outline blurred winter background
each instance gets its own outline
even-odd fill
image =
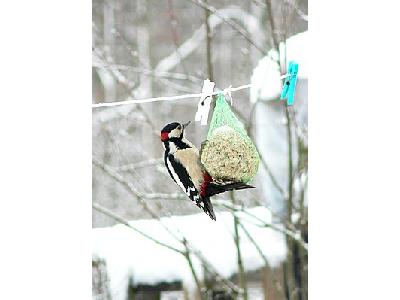
[[[198,147],[205,138],[208,127],[193,123],[197,105],[196,98],[93,109],[93,255],[92,260],[93,280],[93,299],[176,299],[307,299],[308,242],[307,161],[308,146],[307,137],[307,45],[308,9],[307,0],[248,0],[244,1],[166,0],[93,0],[93,68],[93,103],[107,102],[201,92],[203,79],[210,78],[221,89],[252,83],[252,88],[232,93],[234,110],[255,142],[262,157],[257,177],[252,183],[256,189],[223,194],[212,199],[218,220],[214,223],[192,203],[171,180],[162,162],[163,148],[158,134],[165,123],[193,121],[187,129],[187,137]],[[294,106],[289,108],[279,98],[282,82],[280,78],[291,59],[299,63],[299,77]]]

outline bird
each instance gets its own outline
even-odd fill
[[[165,150],[164,155],[164,162],[169,174],[174,181],[196,205],[204,211],[212,220],[217,221],[210,198],[211,196],[231,190],[237,190],[250,188],[254,187],[241,182],[216,182],[204,168],[200,160],[199,151],[185,136],[185,128],[191,123],[189,122],[182,124],[178,122],[173,122],[164,126],[161,131],[160,137]]]

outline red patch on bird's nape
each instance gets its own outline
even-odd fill
[[[212,177],[207,173],[209,172],[204,171],[203,176],[203,181],[201,185],[200,194],[200,195],[203,199],[206,195],[206,189],[209,183],[213,181]]]
[[[161,133],[161,141],[165,142],[166,141],[169,139],[169,132],[163,131]]]

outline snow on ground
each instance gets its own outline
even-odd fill
[[[110,280],[110,288],[113,299],[125,299],[129,278],[136,284],[154,284],[162,282],[182,281],[186,287],[193,290],[195,286],[187,261],[182,255],[157,244],[124,225],[119,224],[111,227],[93,229],[93,253],[105,259]],[[183,234],[194,247],[201,252],[221,275],[228,277],[237,272],[236,253],[233,237],[233,215],[229,212],[217,213],[217,221],[213,222],[203,213],[192,215],[166,217],[161,219],[163,223],[177,235]],[[275,266],[283,260],[286,254],[284,238],[281,234],[269,228],[257,226],[260,222],[244,213],[238,213],[245,227],[259,246],[271,265]],[[138,220],[129,222],[131,225],[158,240],[179,249],[183,250],[183,246],[173,238],[157,220]],[[262,258],[245,234],[241,230],[241,243],[244,266],[249,271],[258,269],[264,265]],[[245,211],[268,223],[271,219],[270,212],[264,207],[255,207]],[[198,257],[192,256],[194,267],[201,278],[202,270]]]

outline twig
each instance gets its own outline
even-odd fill
[[[249,37],[247,32],[238,25],[225,16],[221,13],[214,7],[209,5],[203,1],[199,0],[186,0],[195,4],[196,5],[208,10],[213,13],[217,16],[224,22],[230,26],[241,35],[252,45],[257,49],[264,55],[267,55],[267,51],[262,47],[258,45]]]
[[[271,214],[272,216],[277,218],[281,223],[287,226],[290,230],[294,231],[297,229],[290,223],[287,224],[287,223],[285,218],[279,214],[273,211],[272,208],[265,203],[263,203],[262,206],[266,208]],[[235,209],[241,211],[243,211],[243,207],[236,205],[232,205],[229,200],[217,199],[212,203],[215,203],[216,206],[219,206],[227,208],[230,210]],[[249,213],[247,212],[247,214],[251,214]]]
[[[173,232],[163,223],[158,215],[149,207],[144,199],[146,197],[153,197],[157,198],[168,197],[171,195],[165,194],[152,194],[146,195],[140,192],[129,182],[122,176],[107,165],[93,158],[92,161],[93,163],[102,169],[110,176],[116,180],[127,188],[129,192],[136,196],[139,202],[146,211],[154,218],[160,221],[160,223],[165,230],[173,237],[179,242],[182,242],[182,238],[179,237]],[[184,195],[176,195],[176,197]]]
[[[125,186],[132,194],[136,196],[140,203],[147,212],[154,218],[160,221],[161,226],[173,237],[179,242],[183,244],[184,237],[180,238],[174,233],[162,222],[160,218],[147,204],[143,199],[145,199],[149,197],[154,198],[163,198],[165,197],[170,199],[172,195],[164,194],[144,194],[140,192],[130,183],[126,180],[119,174],[107,165],[95,159],[92,159],[93,163],[105,171],[109,175],[116,180]],[[202,254],[202,253],[189,244],[190,243],[186,240],[187,245],[190,249],[191,253],[194,253],[202,262],[209,272],[214,274],[218,280],[219,280],[228,288],[237,293],[239,289],[235,284],[221,276]],[[175,195],[180,197],[185,195]]]
[[[179,193],[170,194],[158,193],[144,193],[139,191],[128,181],[111,167],[104,163],[94,158],[92,160],[93,164],[99,167],[105,171],[106,173],[126,187],[127,187],[130,192],[134,194],[137,198],[144,199],[186,199],[185,195],[183,195]]]
[[[131,71],[137,73],[141,73],[148,76],[159,77],[178,80],[185,80],[198,84],[202,82],[202,79],[193,75],[184,74],[175,72],[158,71],[144,68],[140,68],[133,66],[122,65],[114,64],[100,64],[95,62],[91,65],[96,68],[109,69],[126,70]]]
[[[267,227],[279,232],[299,243],[304,249],[308,251],[308,244],[302,239],[301,235],[285,227],[280,228],[280,227],[272,223],[268,223],[256,216],[243,209],[242,207],[236,206],[230,206],[224,203],[220,205],[231,210],[242,212],[247,215],[253,218],[262,224],[253,224],[256,226],[263,227]]]
[[[271,0],[265,0],[266,8],[268,16],[268,18],[270,22],[271,35],[272,39],[272,44],[273,48],[279,51],[278,44],[278,42],[275,31],[275,23],[273,17],[272,11],[272,7]]]
[[[134,169],[145,167],[162,164],[163,160],[159,158],[155,159],[150,159],[146,161],[143,161],[129,164],[120,166],[115,168],[116,171],[128,171]]]
[[[188,73],[186,66],[185,61],[184,61],[179,49],[178,38],[178,36],[176,28],[177,23],[178,23],[175,17],[175,15],[173,11],[174,10],[172,0],[168,0],[168,9],[170,21],[171,26],[170,27],[172,35],[175,48],[175,51],[179,57],[180,62],[181,60],[181,65],[184,72],[187,73]]]
[[[281,194],[284,199],[286,197],[285,193],[283,189],[279,184],[268,165],[264,158],[259,150],[259,147],[255,144],[257,152],[258,152],[260,160],[269,177],[270,177],[272,183]],[[253,125],[252,120],[255,110],[256,106],[258,102],[258,101],[252,106],[249,119],[249,124],[247,128],[247,131],[250,137],[253,137],[252,131],[252,127]],[[280,77],[283,78],[283,76]]]
[[[297,120],[297,114],[296,110],[294,106],[289,107],[291,108],[288,107],[289,113],[289,117],[290,117],[295,128],[294,133],[295,131],[296,136],[301,139],[301,141],[305,144],[309,143],[308,142],[307,140],[308,132],[307,128],[303,126],[301,126]]]
[[[273,284],[275,292],[278,292],[278,288],[279,284],[269,264],[268,260],[257,243],[241,222],[239,222],[239,224],[241,228],[246,235],[250,241],[254,246],[259,254],[263,260],[266,267],[267,268],[268,268],[273,278],[274,286]]]
[[[298,14],[300,18],[307,22],[308,22],[308,15],[306,14],[297,7],[293,1],[289,0],[284,0],[284,2],[289,4],[289,5],[293,7],[294,11]],[[259,0],[250,0],[260,7],[264,9],[268,8],[267,7],[267,5]]]
[[[288,182],[287,215],[287,221],[291,222],[293,210],[293,152],[292,141],[291,120],[288,107],[285,105],[285,111],[287,131],[288,158]],[[286,240],[288,250],[287,257],[288,264],[287,267],[289,281],[288,282],[289,288],[291,284],[295,286],[293,290],[296,291],[298,285],[295,274],[296,270],[294,251],[295,245],[293,244],[293,240],[287,237]],[[301,240],[301,233],[300,238]],[[285,59],[286,62],[286,56]]]
[[[289,4],[300,17],[302,19],[307,22],[308,22],[308,15],[306,14],[296,6],[296,4],[289,0],[284,0],[284,2]]]
[[[292,141],[291,120],[289,113],[289,110],[287,106],[285,106],[285,113],[286,119],[287,133],[288,155],[288,188],[287,186],[288,191],[287,216],[287,220],[290,221],[291,219],[293,203],[293,158]]]
[[[194,253],[201,260],[208,272],[213,273],[216,277],[219,280],[227,287],[233,291],[237,293],[238,289],[234,284],[227,280],[221,277],[215,270],[204,258],[200,252],[191,248],[185,239],[181,241],[186,248],[186,251],[179,250],[169,245],[159,241],[155,239],[143,232],[131,225],[128,221],[107,209],[95,202],[91,205],[94,209],[106,215],[120,223],[126,226],[145,237],[161,246],[165,247],[178,253],[181,254],[190,260],[189,267],[190,267],[196,283],[200,283],[199,282],[197,275],[195,275],[193,266],[192,262],[190,258],[190,253]]]
[[[191,257],[190,256],[190,250],[187,244],[186,238],[185,240],[184,238],[183,242],[186,249],[185,256],[189,265],[191,272],[196,284],[199,296],[200,297],[202,298],[201,285],[200,281],[194,268]]]
[[[205,17],[206,33],[206,55],[208,79],[211,81],[214,81],[213,76],[212,56],[211,49],[212,36],[211,29],[209,22],[209,13],[210,11],[208,9],[204,8]],[[207,4],[207,0],[205,0],[205,4]]]
[[[234,224],[234,240],[236,248],[237,254],[237,259],[239,278],[240,286],[243,291],[243,299],[246,300],[248,299],[247,284],[246,279],[246,275],[243,264],[242,259],[241,249],[240,242],[240,236],[238,228],[239,226],[239,221],[238,217],[235,212],[236,211],[232,211]],[[233,205],[236,205],[236,199],[235,201],[234,191],[230,191],[230,193]]]
[[[106,208],[95,202],[93,202],[92,205],[93,208],[101,213],[130,228],[136,232],[159,245],[167,248],[183,255],[185,255],[185,252],[174,247],[159,241],[148,235],[147,234],[131,225],[127,220],[116,214]]]
[[[176,51],[175,51],[161,60],[154,69],[158,71],[168,71],[173,69],[182,62],[180,61],[200,47],[200,44],[205,37],[204,33],[206,30],[204,23],[198,29],[193,32],[192,36],[183,42]],[[263,34],[257,18],[236,6],[229,6],[225,8],[219,9],[219,14],[224,15],[226,19],[231,19],[240,20],[249,32],[260,40]],[[213,13],[209,18],[208,21],[212,30],[224,22],[220,17]]]
[[[273,184],[278,190],[282,195],[285,199],[286,196],[284,191],[282,187],[280,186],[275,177],[272,173],[272,172],[268,166],[265,160],[258,149],[257,145],[256,144],[256,148],[258,152],[260,159],[261,162],[264,168],[267,172],[268,176],[270,177],[271,181]]]

